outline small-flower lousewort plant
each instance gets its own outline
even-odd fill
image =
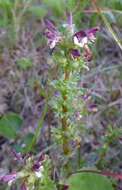
[[[79,84],[81,75],[84,70],[89,71],[89,63],[92,59],[92,52],[91,47],[94,42],[96,38],[96,34],[99,29],[98,27],[93,28],[88,30],[81,30],[77,32],[73,23],[72,14],[68,12],[67,17],[67,22],[63,24],[58,28],[54,23],[54,22],[48,19],[44,20],[45,24],[45,30],[44,35],[47,39],[47,43],[51,53],[50,59],[53,59],[54,64],[53,65],[56,69],[56,76],[51,76],[49,79],[49,84],[54,92],[54,96],[50,99],[49,103],[53,108],[58,126],[52,129],[52,133],[54,137],[54,142],[56,141],[59,146],[62,153],[66,161],[62,167],[61,165],[61,170],[62,174],[59,176],[67,176],[71,171],[71,167],[69,164],[69,159],[75,151],[79,148],[81,140],[81,129],[83,126],[81,120],[84,113],[84,101],[82,97],[84,96],[84,89]],[[18,170],[9,174],[4,175],[0,178],[0,182],[7,183],[9,186],[14,185],[16,189],[16,184],[20,184],[20,190],[53,190],[57,189],[55,184],[51,177],[52,173],[51,161],[47,155],[43,157],[41,156],[37,159],[31,155],[23,157],[19,154],[15,154],[16,159],[20,162],[20,166]],[[63,189],[68,189],[68,186],[63,183]]]
[[[82,127],[82,123],[78,121],[82,118],[83,110],[83,105],[84,103],[82,98],[81,98],[84,94],[84,90],[79,84],[80,79],[83,69],[89,70],[89,62],[93,59],[91,47],[94,42],[96,38],[96,34],[99,30],[99,27],[92,28],[87,30],[81,30],[77,32],[73,23],[72,14],[68,12],[67,17],[67,24],[62,24],[58,29],[52,20],[45,20],[45,31],[44,33],[47,39],[47,44],[51,51],[51,55],[50,59],[53,58],[55,66],[57,69],[56,77],[51,77],[56,79],[52,80],[51,78],[50,84],[54,89],[54,96],[50,103],[53,108],[56,117],[58,122],[58,128],[52,129],[54,136],[57,141],[63,148],[63,155],[67,157],[72,154],[72,144],[74,143],[78,144],[81,140],[80,141],[81,136],[78,129]]]

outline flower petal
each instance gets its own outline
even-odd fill
[[[73,39],[75,44],[81,47],[84,47],[84,45],[91,42],[91,43],[95,42],[96,37],[95,37],[97,32],[99,31],[99,27],[95,27],[87,30],[82,30],[74,34]]]
[[[93,28],[92,28],[88,30],[85,31],[87,35],[94,34],[92,35],[96,35],[96,33],[101,29],[99,27],[95,27]]]
[[[74,34],[73,39],[75,44],[79,46],[79,47],[83,47],[87,42],[88,44],[88,38],[85,32],[85,31],[82,30]]]
[[[80,50],[75,49],[71,49],[71,54],[74,59],[77,58],[79,58],[81,55],[79,51]]]
[[[61,37],[61,36],[59,32],[52,21],[48,20],[45,20],[45,23],[46,29],[44,33],[45,37],[46,36],[48,43],[48,44],[51,50],[52,49],[57,45],[57,43],[60,41]]]
[[[88,30],[86,30],[86,32],[88,39],[92,42],[94,42],[96,38],[97,37],[95,37],[97,32],[99,31],[99,27],[96,27],[92,28]]]
[[[46,28],[53,32],[54,31],[56,30],[56,27],[53,21],[48,19],[45,19],[44,21]]]
[[[6,175],[1,177],[0,180],[2,182],[10,184],[14,181],[15,181],[17,177],[17,173],[10,173],[12,174],[8,174]]]
[[[77,37],[79,41],[83,38],[87,36],[85,32],[85,31],[82,30],[78,32],[73,35]]]

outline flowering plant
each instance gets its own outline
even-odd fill
[[[74,46],[73,50],[72,48],[70,52],[72,56],[72,58],[79,58],[80,56],[80,52],[79,50],[75,48],[75,45],[82,48],[80,49],[83,49],[83,59],[84,57],[86,61],[90,61],[92,57],[92,52],[90,50],[88,45],[94,43],[96,39],[96,34],[99,30],[99,27],[92,28],[87,30],[81,30],[75,33],[74,32],[74,24],[72,22],[72,17],[71,12],[68,16],[68,21],[66,25],[65,26],[67,30],[67,34],[65,34],[66,36],[62,35],[61,32],[58,31],[53,21],[49,20],[45,20],[46,29],[44,33],[48,41],[48,45],[50,49],[55,49],[56,45],[60,43],[66,43],[63,41],[67,41],[67,37],[71,44],[71,40],[74,42]],[[71,37],[72,39],[70,39]],[[73,44],[72,45],[73,47]]]
[[[69,167],[69,159],[73,151],[79,147],[81,142],[80,130],[84,126],[81,120],[84,113],[83,102],[82,98],[84,94],[84,89],[79,84],[81,72],[85,69],[89,70],[88,64],[92,59],[92,51],[89,45],[94,43],[96,38],[96,34],[99,30],[99,27],[92,28],[88,30],[81,30],[75,33],[75,27],[73,23],[72,13],[67,13],[67,23],[60,26],[60,29],[57,28],[53,21],[45,19],[45,30],[44,34],[47,39],[47,45],[51,51],[51,55],[52,59],[53,57],[54,63],[53,67],[56,68],[57,73],[53,73],[57,76],[54,81],[53,79],[54,75],[50,80],[50,84],[54,91],[54,95],[51,100],[50,103],[55,113],[58,123],[58,127],[52,128],[52,132],[54,137],[57,141],[58,144],[62,145],[64,157],[68,159],[67,163],[64,164],[64,172],[67,176],[72,169]]]
[[[19,181],[20,186],[20,190],[27,190],[40,189],[40,186],[43,186],[42,189],[53,188],[51,189],[56,189],[56,188],[53,181],[50,177],[51,173],[51,162],[48,156],[49,155],[40,155],[37,160],[31,155],[26,155],[24,158],[23,156],[19,154],[14,152],[14,155],[17,161],[20,163],[21,167],[18,171],[15,172],[15,171],[9,174],[4,175],[0,177],[0,182],[5,183],[7,183],[9,187],[10,186],[18,182]]]

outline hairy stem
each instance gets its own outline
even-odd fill
[[[63,102],[64,104],[62,106],[63,117],[61,122],[62,122],[63,137],[63,149],[64,155],[68,155],[70,151],[69,142],[68,138],[67,138],[68,124],[69,126],[68,121],[67,114],[68,110],[66,104],[65,103],[67,100],[67,94],[66,94],[64,95],[63,96]],[[70,73],[66,70],[65,71],[65,75],[64,79],[66,82],[69,78]]]

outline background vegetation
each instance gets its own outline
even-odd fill
[[[49,155],[54,169],[48,168],[46,171],[51,174],[54,181],[63,180],[64,173],[59,172],[61,166],[67,162],[67,159],[71,161],[72,165],[72,173],[75,169],[88,168],[97,169],[103,172],[107,171],[105,175],[113,177],[111,179],[113,188],[120,190],[122,189],[121,175],[122,171],[122,107],[122,0],[103,0],[99,1],[93,0],[18,0],[0,0],[0,150],[0,175],[2,175],[17,170],[19,166],[15,162],[12,151],[26,155],[31,152],[36,158],[43,152]],[[73,13],[73,21],[76,26],[76,31],[83,30],[97,26],[101,27],[100,28],[95,45],[92,49],[93,53],[93,59],[89,64],[90,71],[83,71],[80,76],[79,84],[83,87],[87,98],[81,105],[83,108],[82,117],[77,124],[81,126],[78,136],[80,136],[80,143],[76,137],[75,146],[78,142],[79,148],[74,148],[71,156],[67,158],[63,154],[60,146],[59,135],[57,116],[52,108],[56,103],[49,99],[53,96],[52,89],[49,85],[49,81],[52,82],[57,79],[58,75],[57,69],[50,55],[50,51],[44,36],[45,26],[44,19],[52,19],[60,29],[66,22],[67,18],[66,11]],[[83,174],[80,178],[87,179],[92,187],[92,176]],[[49,190],[57,188],[49,180],[48,187],[51,183]],[[3,190],[9,188],[1,183],[0,189]],[[79,99],[77,99],[76,107],[80,108]],[[78,152],[79,157],[72,154]],[[16,185],[13,189],[20,189]],[[104,187],[104,189],[108,190],[109,186]],[[71,188],[73,190],[78,187],[76,186]],[[99,181],[97,175],[95,181]],[[73,117],[76,121],[78,116]],[[88,187],[82,187],[86,190]]]

